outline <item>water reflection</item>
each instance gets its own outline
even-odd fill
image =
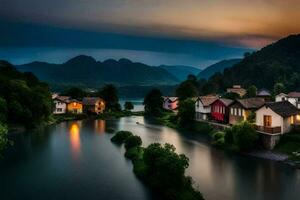
[[[69,131],[70,135],[70,139],[71,145],[72,153],[74,156],[78,156],[80,152],[81,143],[80,140],[80,127],[78,122],[73,122],[70,127]]]
[[[94,123],[94,129],[96,133],[100,133],[101,134],[105,133],[106,123],[104,120],[95,120]]]

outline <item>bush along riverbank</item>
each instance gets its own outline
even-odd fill
[[[137,177],[143,181],[147,185],[163,197],[163,199],[170,200],[203,200],[202,194],[193,188],[192,184],[193,182],[191,177],[185,176],[185,171],[189,164],[189,160],[185,155],[181,154],[180,155],[175,152],[175,147],[170,144],[166,144],[162,145],[158,143],[152,144],[145,148],[141,146],[142,142],[141,138],[132,134],[131,132],[125,131],[118,131],[111,139],[112,142],[119,145],[124,144],[126,151],[125,156],[133,162],[133,170]]]

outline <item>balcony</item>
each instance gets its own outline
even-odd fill
[[[281,133],[281,129],[280,125],[279,127],[270,127],[260,126],[256,126],[256,130],[260,132],[271,134],[279,134]]]

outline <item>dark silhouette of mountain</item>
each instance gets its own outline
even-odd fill
[[[198,74],[198,79],[207,79],[211,77],[214,74],[218,72],[224,73],[223,72],[225,68],[229,68],[241,61],[243,59],[229,59],[227,60],[223,60],[207,67]]]
[[[264,88],[272,90],[276,83],[283,83],[287,91],[300,90],[300,34],[297,35],[291,35],[265,47],[258,51],[248,55],[240,62],[234,65],[233,67],[225,69],[223,74],[217,74],[217,73],[210,78],[205,88],[210,86],[214,86],[214,90],[223,90],[227,87],[237,84],[247,87],[254,84],[258,88]]]
[[[154,67],[141,63],[136,63],[126,59],[115,60],[111,59],[100,62],[89,56],[80,55],[80,56],[75,57],[62,64],[53,64],[42,62],[34,62],[16,66],[18,70],[32,72],[42,80],[49,82],[50,84],[61,85],[79,85],[84,86],[97,87],[107,83],[112,83],[119,86],[130,85],[151,85],[155,84],[168,85],[178,83],[178,79],[164,69],[159,67]]]
[[[187,76],[190,74],[194,75],[198,75],[201,71],[201,69],[195,67],[179,65],[170,66],[168,65],[162,65],[158,67],[160,67],[166,70],[174,76],[181,81],[186,80]]]

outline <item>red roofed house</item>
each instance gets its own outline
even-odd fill
[[[103,112],[105,108],[105,103],[103,99],[96,97],[84,97],[82,102],[83,104],[83,109],[85,113],[94,113],[96,114],[103,113]]]
[[[208,95],[206,96],[201,96],[197,98],[195,105],[196,116],[195,117],[196,120],[208,120],[210,118],[211,110],[211,105],[214,101],[218,99],[219,97],[215,95]]]
[[[163,97],[164,101],[163,102],[163,108],[167,110],[176,110],[178,108],[178,104],[179,102],[177,97]]]
[[[212,120],[213,120],[224,123],[228,123],[229,121],[229,107],[233,101],[229,99],[221,98],[216,100],[211,104],[211,116]]]

